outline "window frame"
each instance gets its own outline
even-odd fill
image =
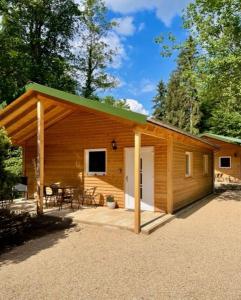
[[[219,168],[222,169],[231,169],[232,167],[232,157],[230,156],[219,156]],[[221,159],[223,158],[229,158],[230,160],[230,166],[228,167],[222,167],[221,164]]]
[[[107,149],[105,148],[95,148],[93,149],[85,149],[85,171],[86,175],[91,176],[105,176],[107,173]],[[105,152],[105,172],[95,172],[89,171],[89,153],[91,152]]]
[[[188,178],[192,177],[193,175],[193,153],[191,152],[185,152],[185,177]],[[188,155],[189,163],[189,170],[187,174],[186,170],[187,172],[186,158]]]
[[[208,154],[204,154],[203,157],[203,173],[205,176],[209,175],[209,156]]]

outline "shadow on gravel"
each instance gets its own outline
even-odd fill
[[[220,201],[236,201],[240,202],[241,200],[241,190],[229,190],[231,191],[226,191],[222,193],[219,193],[218,196],[217,200]]]
[[[0,265],[4,263],[18,263],[24,260],[42,250],[51,247],[59,241],[67,236],[65,230],[75,227],[71,218],[63,218],[49,215],[33,216],[26,212],[17,214],[5,209],[0,209]],[[22,248],[22,252],[17,251],[18,255],[16,255],[16,251],[11,251],[7,256],[7,261],[5,262],[2,254],[7,252],[15,247],[18,247],[15,249],[21,249],[17,246],[24,245],[27,241],[39,238],[47,236],[38,243],[33,243],[32,247],[28,247],[27,249]],[[56,233],[51,235],[50,233]]]
[[[186,206],[175,213],[176,218],[184,219],[187,218],[195,213],[203,207],[205,206],[211,201],[217,198],[218,197],[216,194],[212,194],[200,200],[198,200]]]

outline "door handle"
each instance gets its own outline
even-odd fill
[[[125,177],[126,182],[128,182],[128,176]]]

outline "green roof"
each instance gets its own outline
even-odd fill
[[[53,97],[58,98],[67,102],[86,107],[91,109],[109,114],[118,117],[132,121],[136,123],[143,124],[145,124],[148,116],[138,113],[125,109],[114,107],[113,106],[96,101],[84,98],[80,96],[69,93],[59,90],[42,85],[35,83],[30,83],[25,86],[25,91],[33,90],[34,91],[42,93]]]
[[[201,135],[203,137],[204,136],[208,137],[222,141],[229,143],[241,145],[241,139],[237,138],[230,137],[226,136],[219,135],[211,133],[205,133]]]

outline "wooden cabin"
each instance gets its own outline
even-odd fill
[[[30,83],[25,88],[25,93],[0,112],[0,126],[5,128],[15,145],[22,146],[24,155],[24,173],[28,178],[28,186],[30,198],[37,190],[39,210],[43,210],[43,187],[57,182],[63,185],[80,186],[85,188],[96,187],[99,195],[99,203],[105,205],[106,195],[113,195],[119,208],[134,209],[135,214],[135,231],[140,232],[140,210],[161,211],[171,213],[213,192],[213,153],[215,146],[210,142],[148,117],[131,111],[114,107],[34,83]],[[34,161],[37,161],[37,179],[35,174]]]
[[[206,133],[201,136],[208,141],[219,146],[219,150],[215,151],[214,160],[215,182],[225,184],[234,184],[236,183],[241,184],[241,139],[209,133]]]

